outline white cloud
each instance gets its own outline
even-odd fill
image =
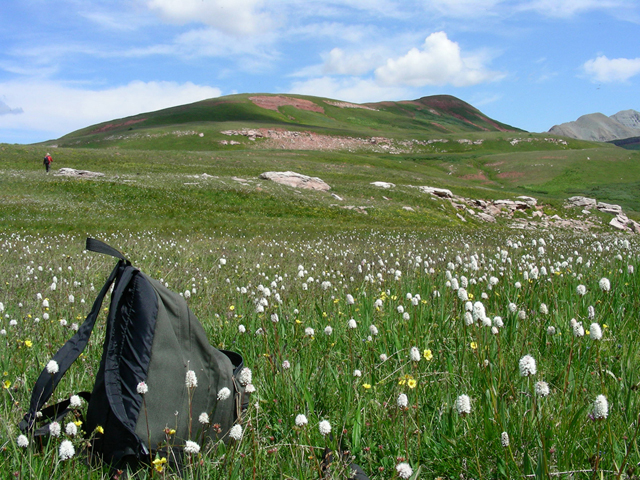
[[[373,49],[360,52],[345,52],[343,49],[335,48],[323,56],[324,63],[322,66],[322,73],[327,74],[354,75],[362,75],[372,70],[381,63],[383,57],[380,49]]]
[[[449,84],[459,87],[464,86],[469,86],[496,80],[504,77],[501,73],[487,70],[483,64],[485,60],[481,55],[463,57],[458,43],[451,41],[444,32],[436,32],[427,37],[421,50],[413,48],[405,55],[396,59],[388,59],[385,65],[375,69],[376,78],[385,85],[407,85],[415,87],[421,87],[427,85],[434,85],[441,86]]]
[[[38,132],[41,141],[50,138],[55,138],[92,124],[174,106],[190,103],[209,98],[220,96],[221,90],[212,87],[197,85],[189,82],[181,84],[173,82],[147,82],[135,81],[123,86],[99,90],[79,89],[56,83],[43,81],[35,81],[27,82],[14,81],[0,83],[0,94],[9,103],[24,111],[19,115],[0,115],[0,143],[2,140],[2,130],[28,130]]]
[[[354,77],[342,78],[338,79],[326,76],[303,81],[299,81],[293,83],[289,93],[311,95],[353,102],[355,103],[378,102],[383,100],[404,99],[410,97],[410,90],[401,87],[389,86],[384,86],[373,80]]]
[[[517,10],[526,11],[535,11],[540,14],[553,17],[569,17],[581,13],[596,10],[614,10],[627,7],[633,7],[633,1],[625,0],[529,0],[521,3]]]
[[[614,59],[610,59],[603,55],[593,59],[589,60],[583,64],[583,68],[586,73],[591,76],[593,81],[605,83],[616,82],[624,82],[636,75],[640,74],[640,58],[630,59],[622,58]]]
[[[149,9],[158,13],[162,19],[169,22],[182,25],[190,23],[202,23],[231,34],[238,35],[252,34],[267,30],[271,23],[270,16],[260,10],[264,0],[148,0],[147,5]]]

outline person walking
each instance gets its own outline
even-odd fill
[[[47,175],[49,172],[50,166],[52,162],[52,158],[50,154],[48,152],[44,158],[43,163],[45,167]]]

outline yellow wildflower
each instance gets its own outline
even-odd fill
[[[432,360],[433,356],[433,354],[431,350],[429,349],[425,349],[423,352],[423,357],[428,361]]]
[[[476,342],[472,342],[471,341],[470,346],[473,350],[476,350],[478,346]]]
[[[417,383],[417,382],[414,378],[411,379],[407,381],[407,385],[409,388],[414,389],[416,387]]]
[[[26,347],[30,348],[34,345],[33,344],[31,340],[25,340],[24,344],[25,344]]]
[[[9,380],[5,380],[3,383],[3,387],[6,389],[9,389],[11,385],[11,382]]]
[[[363,386],[363,388],[367,390],[371,388],[371,385],[367,383],[364,383]]]
[[[152,463],[153,463],[154,467],[157,471],[161,473],[165,469],[164,465],[167,463],[167,459],[164,457],[160,459],[158,458],[154,459]]]
[[[233,305],[232,304],[229,308],[230,311],[234,311],[235,310],[235,306]]]
[[[82,421],[81,420],[77,420],[73,422],[77,427],[80,427],[82,425]]]
[[[96,432],[102,434],[104,434],[104,430],[102,426],[98,425],[95,429]]]

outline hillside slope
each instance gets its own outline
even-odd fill
[[[97,124],[71,133],[53,142],[61,147],[101,147],[118,145],[130,148],[214,150],[233,145],[229,131],[238,132],[263,129],[282,132],[308,132],[335,137],[388,137],[396,139],[428,139],[435,135],[492,132],[521,132],[521,130],[491,119],[469,104],[455,97],[445,95],[433,96],[410,101],[358,104],[310,96],[288,95],[244,94],[217,98]]]

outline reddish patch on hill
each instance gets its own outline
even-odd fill
[[[127,126],[145,121],[146,118],[135,120],[130,120],[125,122],[119,123],[108,124],[98,128],[90,132],[91,134],[96,133],[102,133],[121,127]]]
[[[441,129],[445,132],[450,132],[450,130],[443,126],[435,122],[429,122],[433,125]]]
[[[462,176],[459,178],[466,180],[488,180],[484,173],[480,172],[481,173],[474,174],[470,174]]]
[[[512,179],[519,178],[524,176],[524,173],[520,172],[505,172],[497,174],[497,177],[503,179]]]
[[[278,111],[279,107],[284,106],[292,106],[299,109],[320,113],[324,113],[324,109],[320,106],[308,100],[291,97],[279,96],[257,96],[249,97],[249,100],[253,102],[257,106],[274,111]]]

